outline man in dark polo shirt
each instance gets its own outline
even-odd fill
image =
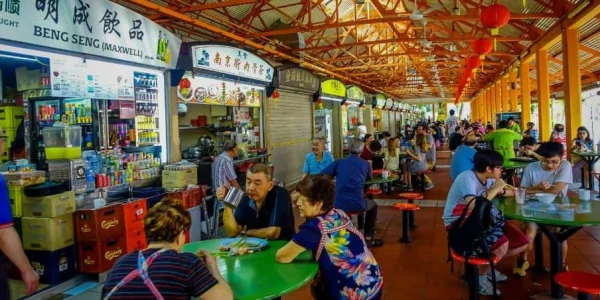
[[[234,213],[234,208],[227,205],[224,210],[223,221],[228,236],[236,236],[242,232],[245,226],[247,236],[277,240],[291,240],[295,233],[294,222],[294,216],[292,208],[291,197],[288,191],[284,188],[274,185],[271,172],[269,167],[263,164],[256,164],[247,170],[246,193]],[[219,187],[216,194],[218,199],[224,199],[227,192],[226,187]]]

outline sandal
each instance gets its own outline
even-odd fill
[[[367,239],[366,242],[368,248],[379,247],[383,246],[383,240],[379,239],[371,238],[372,239]]]

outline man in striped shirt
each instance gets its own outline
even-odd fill
[[[237,176],[233,166],[233,159],[238,156],[238,148],[236,143],[233,139],[225,142],[223,147],[224,151],[215,160],[212,165],[212,173],[213,191],[222,186],[232,186],[241,189],[241,188],[237,180]]]

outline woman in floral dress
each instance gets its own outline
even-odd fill
[[[368,249],[362,234],[353,226],[351,220],[343,211],[333,208],[335,194],[333,181],[327,175],[316,175],[306,177],[299,183],[296,189],[299,195],[297,202],[301,216],[308,219],[289,243],[280,249],[276,255],[276,260],[281,263],[289,263],[305,250],[310,251],[315,259],[319,264],[319,271],[312,285],[312,291],[315,299],[381,299],[383,280],[379,266],[372,254]]]

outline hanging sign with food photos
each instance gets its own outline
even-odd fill
[[[199,76],[193,76],[191,72],[186,72],[180,81],[177,87],[177,92],[178,102],[185,103],[206,104],[232,106],[255,107],[260,107],[260,105],[264,88],[262,87],[228,81],[220,80]]]
[[[274,70],[272,66],[266,61],[258,56],[242,49],[224,45],[198,45],[192,47],[193,68],[202,69],[246,78],[263,82],[267,84],[273,80]]]

